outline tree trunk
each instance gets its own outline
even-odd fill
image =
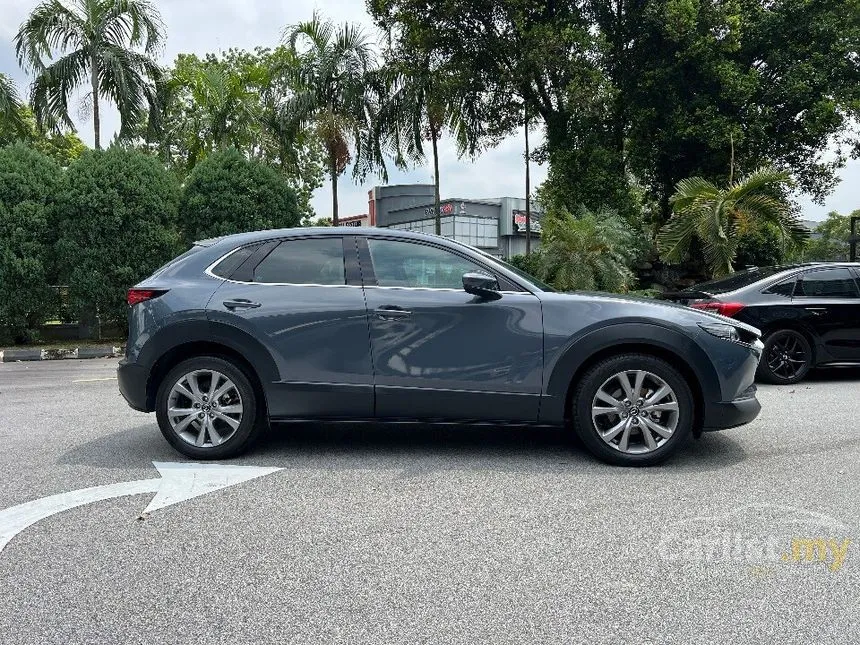
[[[94,146],[96,150],[100,150],[100,121],[99,104],[98,81],[98,71],[96,59],[94,55],[91,60],[91,81],[92,91],[93,111],[94,133]]]
[[[438,136],[436,129],[431,124],[431,134],[434,162],[434,195],[435,217],[435,231],[437,235],[441,235],[441,218],[440,197],[439,168],[437,144]]]
[[[531,219],[530,196],[530,166],[529,133],[529,125],[528,114],[526,110],[525,119],[525,174],[526,206],[526,256],[528,257],[531,252]]]
[[[338,176],[335,157],[331,154],[330,159],[330,169],[332,185],[332,226],[339,226],[338,205],[338,188],[337,184]]]

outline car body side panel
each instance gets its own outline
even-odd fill
[[[369,417],[373,415],[373,388],[367,315],[362,289],[358,286],[321,286],[238,283],[225,281],[210,301],[207,314],[210,321],[235,328],[259,340],[277,367],[277,376],[263,386],[268,389],[269,414],[273,418],[313,418]],[[260,304],[257,308],[229,310],[223,303],[230,300],[246,300]]]
[[[411,289],[369,287],[365,290],[370,318],[376,393],[376,415],[381,418],[420,418],[454,420],[505,420],[523,422],[537,422],[541,394],[543,357],[541,301],[531,293],[506,293],[496,300],[483,299],[458,290]],[[405,316],[392,320],[379,312],[394,305],[410,312]]]
[[[655,303],[652,313],[638,304],[631,304],[621,299],[588,297],[566,298],[552,295],[543,298],[545,327],[545,396],[542,401],[540,420],[545,423],[561,423],[565,417],[566,396],[573,376],[595,354],[619,345],[640,346],[646,351],[650,347],[670,352],[682,358],[696,378],[703,396],[703,421],[707,428],[713,406],[735,399],[752,385],[759,356],[748,346],[717,338],[696,327],[695,320],[701,319],[698,312],[676,307],[670,321],[666,311],[661,315],[660,304]],[[693,324],[682,327],[678,324],[687,317]]]

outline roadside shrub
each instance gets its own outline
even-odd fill
[[[14,144],[0,149],[0,257],[0,342],[24,342],[34,339],[37,328],[51,312],[53,299],[49,284],[51,276],[49,258],[51,226],[51,205],[60,185],[62,170],[57,163],[45,155],[23,144]]]
[[[184,240],[189,243],[200,239],[255,230],[299,226],[300,215],[295,192],[276,170],[257,160],[249,160],[233,148],[213,153],[197,165],[189,176],[181,197],[180,217]]]
[[[64,174],[63,186],[57,202],[58,239],[56,251],[61,278],[69,285],[70,307],[85,319],[99,311],[104,322],[123,324],[126,318],[126,290],[178,253],[181,249],[176,224],[179,189],[176,179],[153,158],[141,153],[117,149],[89,151],[73,162]]]
[[[511,256],[508,260],[509,263],[519,269],[537,278],[541,275],[541,255],[537,248],[527,256],[523,254]]]
[[[562,291],[575,290],[598,290],[614,292],[626,292],[635,287],[636,279],[631,267],[642,251],[640,237],[627,221],[611,211],[590,212],[582,207],[576,217],[566,209],[549,209],[542,222],[541,248],[539,254],[540,270],[537,276]]]

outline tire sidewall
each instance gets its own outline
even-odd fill
[[[257,396],[248,378],[244,372],[228,361],[217,357],[199,357],[186,360],[173,367],[160,384],[156,399],[156,414],[159,427],[166,440],[178,451],[188,457],[195,459],[221,459],[237,455],[247,448],[255,437],[259,429],[257,417]],[[180,378],[191,371],[209,369],[220,372],[235,384],[242,399],[243,411],[242,421],[233,435],[225,442],[215,447],[203,448],[192,445],[185,441],[174,432],[167,416],[168,399],[171,389]]]
[[[800,382],[807,376],[812,367],[813,358],[811,344],[804,334],[793,329],[780,329],[769,334],[764,341],[764,346],[758,372],[760,378],[768,383],[780,385],[788,385]],[[792,335],[799,339],[803,344],[808,358],[807,362],[796,376],[787,379],[772,372],[767,363],[767,357],[773,345],[780,337],[786,335]]]
[[[610,358],[599,363],[586,372],[578,385],[572,404],[576,433],[591,453],[605,462],[625,466],[645,466],[660,463],[674,454],[690,435],[695,421],[695,403],[689,385],[683,375],[662,359],[647,355],[628,354]],[[672,436],[656,450],[642,454],[623,453],[607,445],[600,437],[592,422],[591,409],[594,396],[607,379],[625,370],[629,371],[644,370],[659,376],[673,389],[679,405],[678,423]]]

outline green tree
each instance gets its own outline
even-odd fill
[[[46,0],[35,8],[22,25],[15,39],[18,61],[36,75],[30,101],[40,126],[62,124],[74,128],[69,115],[69,96],[76,89],[83,86],[90,90],[86,100],[92,109],[95,148],[100,149],[100,100],[103,96],[115,104],[120,114],[123,133],[138,120],[148,105],[154,105],[157,85],[162,72],[150,56],[156,52],[164,38],[164,26],[156,7],[148,0]],[[59,59],[49,62],[58,54],[64,54]]]
[[[105,151],[87,151],[64,172],[62,189],[56,205],[56,219],[58,238],[55,249],[60,280],[69,285],[70,304],[74,313],[86,318],[99,311],[103,320],[122,324],[126,317],[126,290],[176,255],[181,249],[176,225],[179,185],[175,178],[153,157],[137,152],[113,148]]]
[[[11,78],[1,73],[0,74],[0,130],[7,130],[12,132],[23,133],[26,127],[21,117],[21,112],[23,106],[18,93],[17,88]]]
[[[58,191],[62,175],[60,166],[45,155],[22,144],[0,148],[0,230],[4,231],[0,239],[0,336],[4,341],[24,342],[33,338],[36,330],[50,312],[54,299],[50,289],[51,269],[49,240],[54,227],[51,218],[51,208]]]
[[[183,237],[189,243],[199,239],[262,229],[293,227],[299,225],[300,217],[295,194],[283,177],[276,171],[262,162],[246,158],[235,149],[230,148],[210,155],[196,166],[189,176],[183,190],[180,205],[180,217],[183,229]]]
[[[575,290],[600,290],[614,292],[628,292],[635,284],[635,277],[630,267],[641,250],[637,233],[622,217],[610,211],[594,213],[582,208],[575,218],[567,209],[550,208],[542,220],[541,249],[535,254],[540,278],[562,291]]]
[[[425,157],[424,144],[427,140],[431,145],[433,167],[436,234],[441,236],[440,181],[438,143],[445,132],[452,135],[459,155],[475,154],[480,130],[475,114],[469,111],[469,105],[460,99],[458,86],[444,68],[432,69],[429,55],[416,60],[405,52],[399,52],[396,57],[380,74],[383,93],[373,126],[372,135],[375,141],[369,143],[368,148],[378,144],[380,153],[384,151],[392,155],[397,166],[405,169],[414,164],[423,164]]]
[[[310,130],[284,131],[277,117],[277,100],[289,92],[282,70],[295,62],[291,52],[284,47],[273,49],[257,48],[254,52],[232,49],[220,55],[209,54],[201,59],[194,55],[182,54],[178,56],[172,69],[167,70],[157,106],[158,114],[141,123],[128,139],[131,145],[155,153],[183,180],[196,164],[215,151],[229,147],[235,148],[248,158],[258,159],[274,167],[286,178],[296,193],[302,213],[310,216],[314,214],[310,202],[313,191],[321,185],[324,172],[324,154],[320,143]]]
[[[0,146],[9,145],[16,142],[20,142],[32,147],[55,160],[62,166],[66,167],[86,150],[86,146],[74,132],[44,132],[38,128],[33,111],[27,106],[22,105],[18,110],[18,122],[12,122],[0,118]]]
[[[850,217],[860,217],[860,209],[854,211],[849,215],[842,215],[837,212],[828,213],[827,218],[816,227],[813,235],[796,255],[797,259],[805,261],[844,261],[849,259],[850,247]]]
[[[779,192],[791,182],[788,173],[770,168],[762,168],[722,189],[700,177],[692,177],[678,182],[675,193],[670,200],[675,213],[660,232],[658,238],[662,257],[669,262],[682,262],[686,257],[692,241],[696,238],[702,246],[704,262],[712,276],[717,277],[732,273],[741,237],[769,225],[778,231],[783,244],[794,245],[802,243],[808,234]]]
[[[352,148],[359,159],[363,156],[362,144],[370,127],[370,103],[367,84],[370,72],[375,62],[370,40],[360,28],[347,24],[337,27],[330,21],[325,21],[315,14],[311,21],[299,23],[287,29],[285,36],[297,64],[286,66],[284,72],[291,91],[280,104],[279,109],[285,131],[296,131],[309,126],[321,142],[325,150],[328,174],[332,182],[332,219],[335,226],[338,222],[338,200],[337,181],[352,159]],[[365,165],[358,162],[355,167],[358,174]]]
[[[732,0],[691,0],[540,2],[529,0],[455,0],[429,3],[422,0],[369,0],[369,11],[390,35],[394,47],[430,54],[452,70],[465,92],[486,105],[487,121],[503,129],[512,127],[517,95],[545,123],[546,145],[534,157],[550,162],[545,192],[562,204],[610,205],[626,216],[637,210],[633,180],[646,186],[659,224],[669,217],[675,183],[688,176],[704,176],[722,184],[729,179],[726,161],[734,144],[738,168],[748,171],[769,163],[790,170],[801,189],[819,198],[832,188],[843,154],[829,162],[822,157],[829,141],[840,140],[846,152],[860,145],[860,137],[852,127],[860,115],[860,62],[855,49],[860,37],[860,0]]]

